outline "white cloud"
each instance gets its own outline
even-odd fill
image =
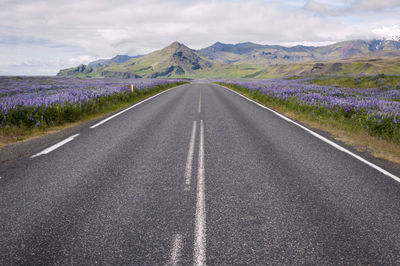
[[[92,56],[84,55],[80,55],[82,56],[72,57],[68,59],[68,64],[73,66],[81,64],[87,64],[97,59],[99,58],[97,58]]]
[[[400,0],[357,0],[352,4],[352,8],[360,10],[364,10],[373,11],[375,12],[380,10],[392,8],[400,8]]]
[[[77,64],[86,62],[92,58],[109,58],[117,54],[127,54],[131,55],[142,54],[161,48],[176,40],[182,42],[195,49],[207,46],[217,41],[228,43],[250,41],[268,44],[298,44],[327,43],[345,40],[359,36],[371,36],[373,29],[379,29],[383,25],[387,26],[400,24],[399,17],[393,10],[383,10],[383,6],[396,6],[397,1],[351,1],[317,0],[303,1],[304,8],[292,0],[286,6],[285,1],[269,0],[171,0],[167,1],[157,0],[135,0],[131,1],[119,0],[73,0],[69,1],[55,0],[0,0],[0,36],[11,36],[7,39],[0,38],[0,57],[7,61],[24,62],[26,58],[47,61],[54,58],[60,63],[47,66],[46,71],[50,69],[56,74],[58,66],[69,67]],[[361,14],[359,10],[365,10],[373,7],[381,7],[379,15]],[[16,43],[21,49],[14,50]],[[10,51],[20,54],[13,56]],[[32,68],[32,73],[38,69]]]
[[[340,10],[341,10],[342,6],[338,6],[332,3],[324,1],[318,0],[320,1],[313,0],[309,0],[304,6],[305,9],[308,10],[321,14],[335,15],[339,14]]]
[[[376,14],[389,9],[400,9],[400,0],[384,0],[386,1],[378,0],[337,0],[339,1],[331,0],[308,0],[304,7],[305,9],[321,14],[336,16],[341,16],[345,14],[350,14],[354,15],[361,12],[368,12]]]
[[[394,26],[375,28],[377,29],[372,30],[372,32],[383,38],[396,39],[400,38],[400,25],[392,25]]]

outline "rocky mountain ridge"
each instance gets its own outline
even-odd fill
[[[138,78],[207,77],[259,77],[258,73],[266,74],[268,69],[275,69],[275,76],[280,74],[278,69],[282,69],[282,75],[297,73],[296,69],[304,69],[303,73],[320,73],[325,69],[327,73],[338,73],[343,70],[343,66],[357,60],[366,61],[365,66],[360,68],[356,74],[371,72],[372,73],[379,72],[380,65],[376,62],[383,60],[388,60],[394,57],[400,57],[400,42],[391,40],[374,40],[370,41],[354,40],[317,47],[300,45],[292,47],[287,47],[276,45],[264,45],[248,42],[236,44],[226,44],[218,42],[208,47],[196,51],[176,41],[163,49],[141,56],[119,55],[111,59],[97,60],[86,65],[80,65],[74,68],[60,70],[57,76],[100,77]],[[333,66],[328,68],[320,66],[330,64]],[[391,61],[394,65],[394,75],[397,70],[395,63]],[[312,62],[316,63],[309,69]],[[348,67],[349,71],[354,68]],[[376,61],[367,61],[371,59]]]

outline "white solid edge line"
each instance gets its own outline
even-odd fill
[[[186,165],[185,170],[185,189],[183,190],[187,191],[190,190],[191,177],[192,171],[192,165],[194,153],[195,138],[197,125],[197,121],[194,121],[193,123],[190,141],[189,149],[187,157]]]
[[[35,158],[35,157],[49,153],[71,141],[75,138],[81,134],[75,134],[75,135],[68,137],[68,138],[53,145],[34,155],[29,158]]]
[[[200,93],[198,107],[198,113],[201,113],[201,105],[202,95],[201,90],[200,88]]]
[[[168,89],[157,94],[143,100],[121,111],[107,118],[92,126],[89,128],[93,129],[108,121],[125,112],[145,102],[162,94],[177,88],[183,86],[187,84],[182,84],[184,85],[181,85]]]
[[[204,161],[204,133],[203,120],[201,120],[200,127],[199,153],[198,163],[197,198],[196,206],[195,223],[195,232],[194,255],[194,265],[206,265],[206,223],[205,200],[205,185],[204,178],[205,174]]]
[[[219,86],[224,88],[231,92],[232,92],[246,99],[271,112],[285,120],[291,123],[292,123],[306,131],[312,135],[341,151],[348,154],[353,157],[366,164],[380,172],[385,175],[392,178],[393,179],[398,182],[400,182],[400,178],[391,173],[376,165],[357,155],[343,147],[322,136],[315,132],[294,121],[279,113],[259,103],[258,103],[251,99],[243,95],[224,86],[218,85]]]
[[[182,235],[180,234],[176,234],[174,239],[173,246],[171,253],[171,256],[170,265],[175,266],[179,264],[180,256],[181,256],[182,242]]]

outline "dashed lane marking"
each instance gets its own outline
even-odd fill
[[[191,180],[192,170],[192,166],[194,153],[195,137],[196,133],[197,121],[194,121],[193,123],[190,141],[189,149],[187,157],[186,165],[185,170],[185,189],[183,190],[187,191],[190,190]]]
[[[206,265],[206,225],[205,192],[205,184],[204,180],[205,176],[204,155],[204,131],[203,120],[201,120],[200,127],[199,155],[198,162],[197,185],[197,200],[196,204],[195,227],[194,258],[194,265],[198,266],[202,265]]]
[[[81,134],[76,134],[72,136],[71,136],[68,138],[53,145],[34,155],[29,158],[34,158],[42,155],[47,154],[53,151],[62,146],[71,141],[75,138]]]

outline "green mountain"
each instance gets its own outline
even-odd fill
[[[249,42],[236,44],[225,44],[218,42],[209,47],[198,50],[200,54],[208,58],[222,63],[233,64],[246,64],[250,63],[255,64],[263,64],[278,63],[296,61],[301,61],[314,60],[312,53],[315,47],[298,46],[292,47],[286,47],[275,45],[260,45]]]
[[[299,45],[292,47],[287,47],[276,45],[261,45],[247,42],[233,45],[231,44],[225,44],[218,42],[209,47],[199,50],[198,52],[209,59],[228,64],[259,64],[264,65],[280,63],[301,62],[320,61],[344,59],[356,56],[373,56],[374,53],[384,51],[400,51],[400,42],[387,40],[376,40],[368,41],[356,40],[352,41],[340,42],[332,45],[317,47]]]
[[[251,78],[266,78],[290,76],[308,76],[312,75],[317,76],[321,75],[336,76],[370,75],[382,74],[395,75],[400,75],[400,53],[398,52],[396,56],[389,57],[385,56],[379,57],[355,57],[346,59],[315,62],[285,63],[287,64],[272,64],[264,66],[252,73],[248,73],[241,76]]]
[[[132,58],[122,63],[111,63],[108,65],[99,65],[90,72],[79,72],[83,67],[62,70],[56,75],[61,76],[68,76],[71,74],[78,76],[97,77],[111,77],[134,78],[162,78],[185,77],[195,77],[199,73],[212,71],[218,64],[214,64],[212,61],[205,58],[195,51],[180,43],[175,42],[161,50],[153,52],[139,58]]]
[[[111,64],[112,63],[123,63],[127,61],[132,58],[138,58],[142,57],[142,55],[134,56],[122,55],[118,55],[110,59],[100,59],[89,63],[88,66],[95,68],[101,65],[107,66]]]
[[[302,46],[286,47],[275,45],[263,45],[251,43],[225,44],[218,42],[209,47],[195,51],[180,43],[175,42],[161,50],[139,57],[117,56],[107,61],[98,61],[72,68],[60,70],[56,76],[96,77],[143,78],[223,78],[246,77],[262,78],[295,75],[311,75],[318,74],[334,75],[377,74],[381,73],[390,74],[400,74],[400,42],[395,41],[381,40],[365,41],[357,40],[337,43],[331,45],[318,47]]]
[[[57,76],[71,76],[82,77],[86,77],[90,76],[93,72],[93,68],[87,65],[82,64],[78,66],[73,68],[64,69],[60,70]]]

